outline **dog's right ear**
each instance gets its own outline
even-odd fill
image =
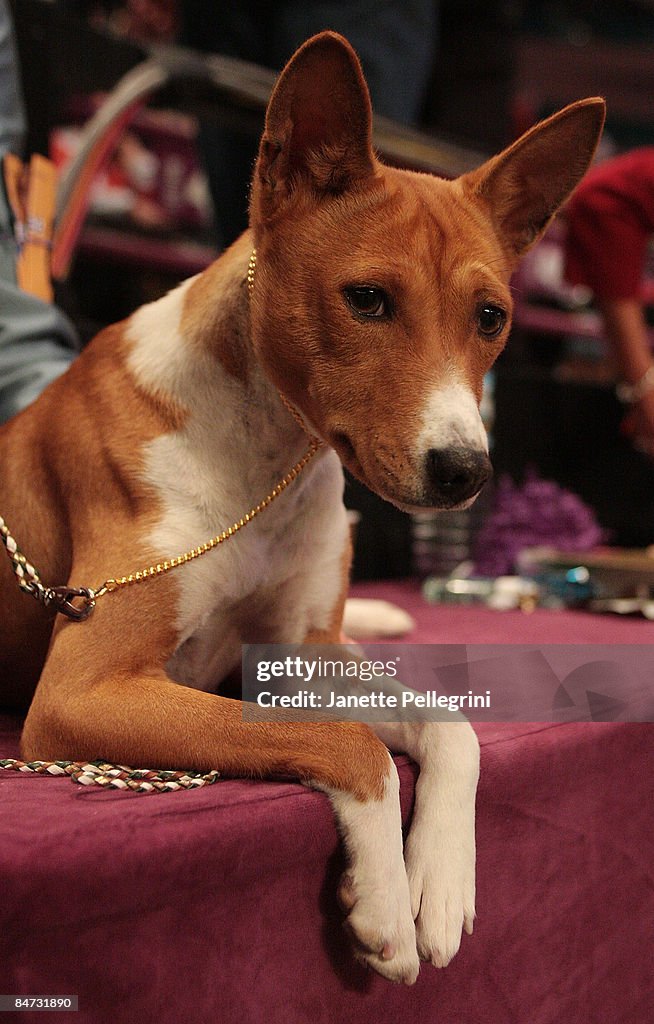
[[[374,174],[375,160],[372,149],[372,114],[368,90],[357,55],[345,39],[334,32],[323,32],[307,41],[294,55],[281,74],[271,95],[254,175],[251,204],[252,220],[270,219],[297,187],[310,187],[317,195],[341,193],[357,182]]]

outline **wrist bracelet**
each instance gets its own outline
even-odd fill
[[[652,364],[638,381],[632,385],[625,382],[619,383],[616,387],[616,393],[619,400],[624,404],[634,404],[641,400],[650,390],[654,389],[654,364]]]

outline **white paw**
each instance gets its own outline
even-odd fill
[[[416,981],[419,970],[419,960],[416,945],[416,932],[411,912],[407,880],[404,872],[392,889],[375,888],[351,868],[342,877],[338,893],[341,904],[348,913],[345,926],[353,941],[353,949],[355,957],[390,981],[411,985]]]
[[[347,915],[345,926],[352,938],[356,957],[390,981],[413,984],[419,972],[419,963],[407,876],[403,856],[398,774],[393,760],[388,753],[388,770],[381,799],[359,800],[346,791],[327,790],[333,805],[349,857],[349,867],[342,877],[338,895]]]
[[[421,960],[430,962],[437,967],[445,967],[459,950],[463,930],[472,935],[475,913],[475,852],[474,824],[458,842],[452,834],[430,841],[419,832],[410,834],[406,844],[405,855],[412,911],[415,922],[417,948]]]
[[[357,598],[349,598],[345,605],[343,624],[343,632],[353,639],[371,639],[377,637],[401,637],[415,628],[415,623],[411,616],[401,608],[384,600]]]

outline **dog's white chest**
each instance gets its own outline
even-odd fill
[[[318,456],[320,463],[312,466],[248,524],[212,551],[180,568],[177,577],[179,598],[176,618],[180,644],[166,668],[172,678],[187,685],[209,690],[240,663],[243,642],[301,642],[309,630],[326,628],[342,588],[342,562],[348,527],[342,503],[342,469],[334,453],[326,452]],[[153,443],[148,456],[148,478],[157,484],[165,512],[149,538],[157,552],[175,552],[195,547],[237,522],[250,509],[270,492],[269,467],[261,472],[261,494],[234,475],[234,464],[213,467],[213,473],[190,458],[185,445],[176,438],[164,437]]]

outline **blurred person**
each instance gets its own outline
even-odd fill
[[[77,353],[77,341],[74,329],[63,313],[54,306],[38,299],[19,288],[16,281],[16,260],[18,249],[14,220],[4,189],[4,176],[0,173],[0,422],[4,422],[38,396],[48,383],[67,369]],[[20,154],[25,126],[16,52],[7,1],[0,0],[0,163],[8,152]]]
[[[654,458],[654,361],[649,341],[644,304],[644,279],[647,251],[654,232],[654,147],[644,147],[603,162],[589,172],[567,206],[566,277],[573,284],[583,284],[591,289],[604,321],[605,331],[620,382],[617,387],[618,396],[627,408],[624,430],[637,448]]]

